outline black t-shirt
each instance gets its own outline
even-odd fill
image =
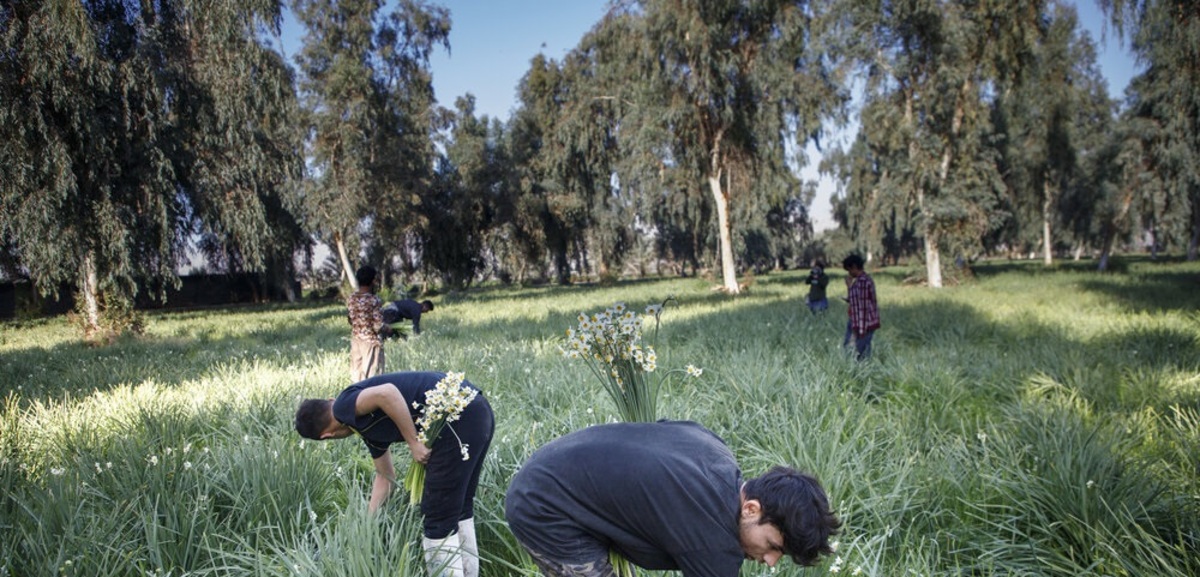
[[[362,416],[354,414],[358,395],[365,389],[376,386],[391,385],[396,387],[404,398],[415,423],[423,414],[426,393],[434,388],[441,379],[445,377],[445,373],[435,372],[399,372],[376,376],[352,385],[340,393],[333,403],[333,414],[338,421],[353,428],[363,440],[373,458],[378,458],[386,453],[391,443],[402,442],[403,438],[397,426],[385,412],[380,409]],[[464,380],[462,385],[478,390],[469,382]],[[414,402],[420,406],[414,408]]]
[[[685,421],[662,421],[655,423],[623,423],[594,426],[560,437],[537,450],[514,477],[507,494],[506,513],[513,533],[530,548],[561,562],[586,562],[591,560],[574,557],[582,540],[605,545],[640,567],[653,570],[682,570],[685,577],[736,577],[744,557],[738,537],[741,475],[733,455],[721,439],[697,423]]]

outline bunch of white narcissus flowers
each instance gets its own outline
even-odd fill
[[[443,427],[458,420],[468,404],[472,402],[479,392],[463,385],[464,373],[450,372],[436,384],[434,388],[426,393],[423,415],[416,422],[418,430],[418,441],[427,445],[439,435]],[[459,441],[464,460],[469,459],[468,446]],[[421,405],[413,401],[413,408],[420,409]]]
[[[601,312],[591,315],[579,314],[577,327],[567,331],[567,342],[562,354],[571,359],[582,359],[602,362],[608,366],[608,375],[621,382],[622,376],[616,365],[621,364],[647,372],[654,372],[657,367],[657,354],[652,346],[642,344],[642,333],[643,319],[621,302]],[[647,315],[659,315],[662,305],[649,305],[646,310]]]

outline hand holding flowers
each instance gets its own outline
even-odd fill
[[[425,396],[425,402],[421,416],[415,421],[418,446],[409,446],[413,453],[414,461],[409,468],[403,485],[409,494],[411,504],[419,504],[424,487],[425,477],[425,463],[428,459],[429,449],[439,437],[443,429],[447,429],[459,439],[450,424],[458,420],[465,409],[475,398],[478,394],[477,390],[463,385],[464,373],[449,372]],[[459,440],[459,447],[464,461],[469,459],[469,445]],[[422,409],[422,405],[413,400],[413,409]]]

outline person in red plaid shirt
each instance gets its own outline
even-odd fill
[[[880,327],[880,320],[873,279],[863,269],[865,263],[861,256],[853,254],[843,260],[843,267],[849,275],[847,279],[848,291],[847,297],[849,320],[843,346],[848,347],[853,336],[857,360],[864,360],[870,356],[871,346],[874,331]]]

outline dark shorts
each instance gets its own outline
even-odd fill
[[[420,508],[424,518],[424,536],[433,539],[442,539],[457,529],[457,522],[474,517],[473,503],[476,491],[494,430],[494,418],[491,406],[481,393],[462,413],[459,420],[447,426],[434,444],[429,460],[426,465],[426,480]],[[469,445],[469,459],[463,461],[460,450],[460,442]]]

